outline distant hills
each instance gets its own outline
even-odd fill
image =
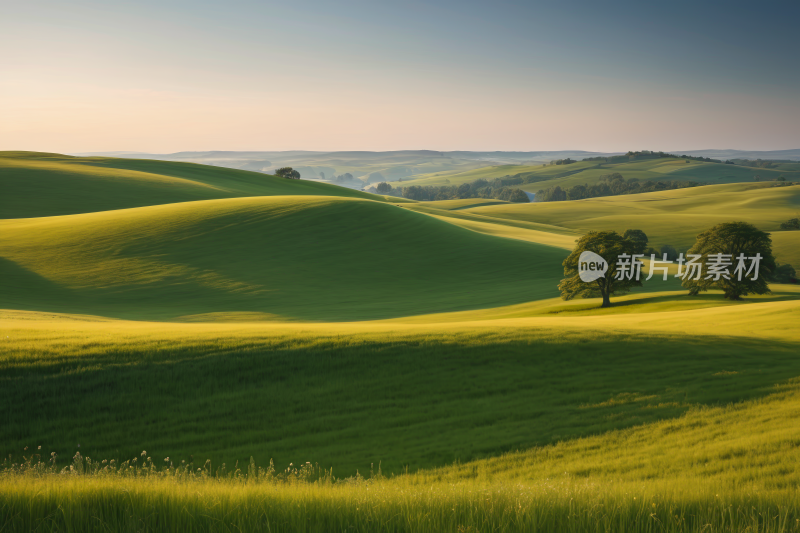
[[[216,168],[192,163],[129,159],[110,157],[80,157],[34,152],[0,152],[0,184],[4,194],[0,195],[0,219],[55,216],[192,201],[257,196],[296,195],[343,196],[383,200],[382,197],[328,184],[304,180],[291,180],[268,175],[227,168]]]
[[[751,159],[774,160],[785,160],[800,161],[800,149],[779,150],[769,151],[752,151],[724,149],[709,149],[707,150],[695,150],[675,152],[681,155],[688,155],[698,157],[709,157],[715,159]]]
[[[463,173],[486,167],[493,167],[509,165],[538,166],[551,161],[569,159],[580,161],[587,158],[619,156],[626,152],[596,152],[580,150],[540,151],[440,151],[430,150],[368,151],[193,151],[164,154],[125,152],[101,152],[73,154],[84,157],[119,157],[193,163],[266,173],[273,173],[276,168],[289,166],[299,171],[304,180],[329,181],[349,188],[360,189],[384,181],[388,182],[414,180],[444,173]],[[717,149],[668,151],[674,154],[725,160],[734,159],[800,161],[800,149],[769,151],[756,151]],[[512,175],[518,172],[508,172]]]

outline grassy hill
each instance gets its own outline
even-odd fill
[[[195,164],[19,153],[0,157],[1,203],[0,248],[0,451],[8,458],[0,470],[0,515],[10,530],[158,530],[557,531],[800,531],[798,398],[800,289],[774,284],[772,294],[731,302],[714,292],[691,297],[673,281],[618,298],[605,310],[597,300],[562,301],[556,297],[562,261],[578,236],[592,229],[644,229],[653,244],[689,248],[697,233],[721,221],[746,220],[772,233],[777,259],[800,266],[800,233],[776,229],[800,210],[800,188],[741,183],[567,202],[516,204],[483,199],[404,203],[341,188]],[[662,160],[623,163],[646,178],[704,171],[708,182],[718,179],[716,167]],[[374,470],[403,475],[310,484],[294,466],[315,463],[341,477]],[[611,171],[588,163],[532,169],[554,183]],[[57,453],[53,475],[18,463]],[[87,455],[98,461],[98,476],[80,476]],[[247,467],[251,458],[264,467],[274,460],[277,475]],[[149,455],[164,467],[157,473],[139,468]]]
[[[403,178],[416,174],[457,169],[466,169],[486,166],[487,162],[475,160],[470,156],[425,150],[406,150],[402,151],[377,152],[359,151],[324,152],[293,151],[287,152],[183,152],[171,154],[132,154],[131,157],[170,161],[188,162],[248,170],[266,171],[286,166],[291,166],[300,172],[304,178],[318,178],[322,172],[328,180],[337,175],[347,173],[364,180],[396,179]],[[94,155],[112,155],[110,154],[90,154]]]
[[[382,199],[382,197],[337,186],[301,180],[290,180],[260,173],[189,163],[94,157],[83,158],[35,152],[0,152],[0,218],[21,218],[65,215],[179,202],[248,196],[295,195],[319,195]]]
[[[395,186],[426,185],[434,186],[457,185],[481,178],[488,180],[518,175],[533,182],[514,186],[533,193],[539,190],[556,186],[567,188],[582,184],[597,184],[601,177],[613,173],[620,173],[625,179],[636,178],[640,180],[663,181],[692,181],[703,184],[718,184],[752,182],[757,175],[764,180],[773,180],[783,175],[787,181],[800,181],[800,171],[790,166],[772,169],[753,168],[736,165],[706,162],[676,158],[657,158],[611,163],[596,161],[582,161],[566,165],[504,165],[487,167],[465,171],[452,171],[417,175]]]
[[[262,319],[305,320],[360,320],[504,305],[554,296],[565,251],[547,246],[486,236],[386,203],[360,199],[312,196],[275,196],[190,202],[77,215],[0,221],[0,259],[3,271],[2,299],[5,307],[83,313],[132,318],[168,319],[256,312]]]
[[[384,473],[437,466],[541,446],[680,417],[699,410],[767,397],[799,375],[797,320],[800,316],[800,294],[787,287],[788,293],[754,302],[722,303],[713,295],[698,297],[711,306],[677,311],[667,305],[684,297],[675,295],[656,304],[662,311],[632,314],[623,308],[596,317],[554,313],[531,317],[472,313],[458,319],[429,317],[427,323],[390,322],[295,324],[184,324],[122,321],[26,312],[6,312],[0,320],[7,337],[0,361],[0,397],[6,407],[0,427],[0,441],[8,452],[39,444],[68,458],[80,443],[80,453],[96,458],[131,458],[144,449],[154,457],[235,462],[254,457],[263,464],[274,458],[278,467],[312,461],[347,475],[381,462]],[[513,461],[499,468],[513,469]]]
[[[587,199],[578,201],[480,206],[459,211],[463,216],[469,214],[506,220],[516,223],[520,221],[583,232],[600,229],[623,231],[630,228],[642,229],[649,236],[651,245],[657,248],[667,243],[685,251],[693,244],[698,233],[720,222],[740,220],[752,223],[761,229],[772,233],[774,250],[779,261],[800,265],[800,231],[779,231],[780,223],[797,216],[800,211],[800,186],[776,187],[753,183],[711,186],[640,194]]]

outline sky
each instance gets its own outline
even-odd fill
[[[33,150],[66,153],[112,151],[163,153],[196,150],[397,150],[411,149],[496,151],[581,150],[595,151],[725,149],[770,150],[800,148],[800,2],[601,2],[341,1],[153,0],[121,1],[0,0],[0,150]]]

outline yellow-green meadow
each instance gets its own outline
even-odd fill
[[[776,260],[800,266],[798,232],[778,229],[800,207],[800,187],[737,183],[573,201],[521,204],[480,199],[416,202],[298,180],[192,164],[28,153],[0,153],[0,180],[7,194],[0,205],[0,395],[4,407],[0,425],[0,531],[800,531],[800,356],[800,287],[773,282],[770,293],[731,302],[717,290],[690,296],[670,269],[670,281],[652,280],[602,310],[598,299],[561,300],[557,286],[563,275],[562,262],[580,236],[594,229],[643,229],[655,246],[690,247],[697,233],[721,222],[742,220],[771,233]],[[680,169],[648,167],[647,172],[684,172]]]

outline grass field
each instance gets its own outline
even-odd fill
[[[772,232],[777,261],[800,265],[800,231],[779,231],[780,223],[797,216],[800,211],[800,186],[776,187],[749,183],[711,186],[641,194],[595,198],[580,201],[493,205],[464,209],[459,213],[504,219],[516,224],[521,221],[552,226],[566,230],[584,232],[594,229],[610,229],[622,232],[630,228],[643,229],[650,239],[650,244],[658,248],[666,243],[686,251],[693,243],[698,233],[721,222],[736,220],[750,222],[765,231]]]
[[[691,341],[674,332],[691,330],[690,321],[714,312],[726,317],[740,316],[739,306],[684,311],[679,317],[645,314],[588,316],[549,312],[547,317],[478,319],[475,313],[456,322],[400,323],[268,325],[169,324],[44,318],[37,314],[4,318],[3,403],[9,407],[0,439],[15,449],[39,444],[62,453],[80,443],[82,452],[94,456],[125,458],[145,446],[155,454],[188,459],[190,454],[230,463],[253,456],[263,463],[273,457],[279,464],[312,460],[347,475],[381,461],[386,473],[442,465],[679,415],[693,406],[728,403],[765,394],[777,382],[793,377],[798,370],[792,327],[788,323],[768,345],[730,335],[728,329]],[[787,301],[748,304],[748,316],[783,308],[790,323],[798,314],[796,292]],[[717,380],[713,373],[736,370],[739,375]],[[668,329],[652,325],[671,318]],[[736,329],[751,330],[756,326],[739,324]]]
[[[0,198],[0,219],[53,216],[130,208],[187,201],[255,196],[290,195],[310,195],[343,196],[381,200],[383,197],[332,185],[302,180],[291,180],[254,172],[186,163],[97,157],[83,158],[33,152],[0,152],[0,185],[4,193]]]
[[[22,183],[36,173],[37,187],[10,187],[0,225],[0,397],[5,408],[0,416],[0,531],[800,531],[800,429],[794,422],[800,409],[800,287],[774,284],[770,294],[733,302],[714,292],[690,297],[676,282],[653,281],[604,310],[597,300],[563,301],[556,296],[562,261],[578,236],[591,229],[644,229],[654,245],[690,246],[696,233],[724,220],[747,220],[772,233],[778,260],[800,266],[798,232],[775,231],[800,208],[798,186],[774,188],[748,183],[549,204],[513,204],[484,200],[402,203],[340,189],[227,169],[141,160],[75,160],[53,154],[30,154],[3,159],[32,162],[35,171],[0,170],[4,183]],[[192,197],[205,188],[220,196]]]
[[[564,250],[508,239],[496,239],[382,202],[330,197],[278,196],[192,202],[59,217],[0,221],[3,274],[2,298],[7,302],[25,308],[132,318],[185,319],[213,313],[257,312],[265,319],[298,320],[363,320],[502,305],[555,296]]]
[[[159,464],[212,461],[211,474],[226,461],[228,471],[274,460],[278,470],[310,461],[344,476],[380,467],[384,475],[409,470],[413,475],[344,483],[216,482],[173,477],[128,478],[5,474],[0,506],[21,530],[33,515],[48,517],[47,524],[88,530],[139,521],[158,531],[189,523],[202,530],[230,531],[240,526],[265,530],[381,529],[419,531],[465,527],[510,531],[656,529],[656,519],[669,531],[694,531],[706,524],[728,531],[758,524],[758,530],[787,531],[796,529],[800,429],[783,421],[796,417],[800,300],[788,299],[688,310],[626,315],[537,317],[419,324],[175,324],[108,321],[15,312],[3,317],[3,330],[9,332],[2,369],[5,412],[2,441],[16,450],[16,461],[39,445],[44,456],[55,450],[68,467],[75,450],[94,458],[133,459],[143,448]],[[458,465],[431,470],[417,469],[454,463]],[[208,513],[186,511],[206,505]]]

